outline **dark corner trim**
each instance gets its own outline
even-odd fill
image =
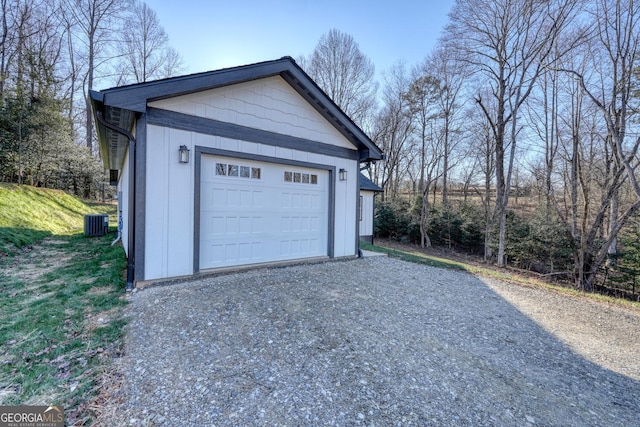
[[[136,125],[136,149],[135,172],[136,187],[135,194],[135,222],[135,245],[136,251],[135,256],[136,264],[134,280],[141,281],[145,279],[146,231],[145,223],[146,215],[146,178],[147,174],[146,170],[147,148],[147,126],[146,115],[142,114],[138,119]]]
[[[360,204],[360,190],[359,167],[359,163],[358,166],[358,176],[356,188],[356,194],[355,198],[356,202],[355,221],[355,254],[361,257],[360,246],[360,217],[359,215],[361,207]]]
[[[201,158],[203,147],[199,146],[195,146],[194,183],[194,231],[193,240],[194,244],[193,249],[193,275],[199,273],[200,269],[200,214],[201,202],[200,198],[201,192]]]

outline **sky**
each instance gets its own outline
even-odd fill
[[[186,68],[185,73],[194,73],[276,59],[286,56],[296,58],[310,55],[322,35],[335,28],[352,36],[359,45],[361,51],[373,61],[378,76],[399,61],[404,61],[410,67],[422,61],[431,51],[448,20],[448,13],[456,0],[397,0],[393,1],[377,0],[223,0],[145,0],[155,12],[169,37],[170,44],[182,55]]]

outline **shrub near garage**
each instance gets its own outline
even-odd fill
[[[427,231],[433,244],[453,247],[473,253],[481,252],[484,242],[483,227],[483,214],[477,207],[469,203],[462,203],[457,208],[450,206],[444,208],[440,205],[432,206],[429,212]],[[420,240],[420,215],[421,197],[417,197],[413,206],[405,201],[382,202],[376,203],[376,208],[374,220],[374,228],[376,237],[391,238],[398,240],[405,240],[418,244]]]
[[[396,201],[388,202],[386,201],[376,202],[374,217],[374,232],[376,236],[384,238],[390,238],[401,239],[407,235],[407,230],[410,220],[408,213],[408,203]]]

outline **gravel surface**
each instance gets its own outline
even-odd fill
[[[367,258],[349,261],[256,270],[146,289],[131,295],[125,357],[118,364],[125,381],[119,392],[121,406],[107,425],[209,426],[246,425],[323,426],[327,425],[406,426],[503,426],[549,425],[566,426],[640,426],[640,312],[549,291],[476,278],[469,274],[423,266],[386,258]]]

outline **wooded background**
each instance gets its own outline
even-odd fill
[[[104,87],[168,77],[182,72],[181,56],[169,46],[168,38],[154,11],[143,2],[124,0],[0,0],[1,27],[0,42],[0,180],[43,187],[59,188],[87,198],[103,198],[112,191],[105,182],[103,167],[97,156],[96,140],[88,93],[99,80]]]
[[[638,85],[639,7],[633,0],[457,0],[438,44],[419,64],[396,63],[377,82],[375,66],[349,34],[331,28],[309,54],[296,61],[383,151],[386,160],[369,165],[363,172],[384,189],[376,213],[376,231],[379,236],[413,241],[427,247],[434,244],[478,254],[500,266],[515,266],[571,281],[576,288],[592,292],[605,285],[634,298],[640,260],[640,185],[637,172],[639,160]],[[180,55],[168,44],[168,38],[154,12],[144,2],[125,0],[0,0],[2,16],[0,42],[0,180],[61,189],[86,197],[103,198],[113,191],[105,182],[104,170],[96,155],[95,138],[87,94],[97,81],[104,87],[151,80],[179,74],[185,70]]]

